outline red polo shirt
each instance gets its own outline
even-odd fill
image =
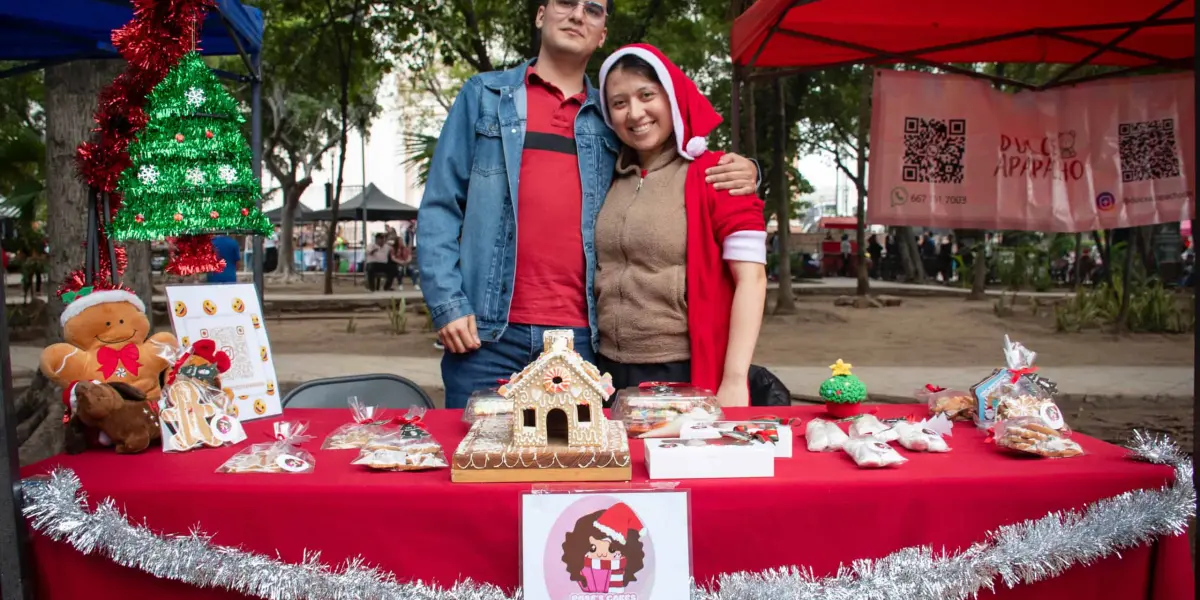
[[[518,232],[515,279],[509,317],[509,323],[583,328],[589,325],[586,297],[586,266],[582,235],[582,189],[574,130],[575,119],[586,97],[586,91],[568,98],[557,87],[538,76],[531,66],[526,75],[527,103],[527,126],[519,176],[517,207]]]

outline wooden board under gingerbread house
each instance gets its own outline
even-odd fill
[[[609,377],[584,360],[573,348],[573,332],[564,329],[545,332],[543,353],[499,391],[514,403],[511,418],[501,417],[480,419],[476,421],[453,455],[452,482],[628,481],[632,478],[628,442],[623,422],[608,420],[603,411],[603,403],[614,391]]]

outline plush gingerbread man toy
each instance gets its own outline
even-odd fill
[[[84,287],[77,290],[64,292],[61,296],[67,305],[61,316],[65,343],[56,343],[45,348],[41,354],[40,371],[63,389],[66,408],[64,423],[68,422],[75,408],[74,389],[79,381],[128,384],[141,392],[152,410],[156,410],[160,392],[160,376],[170,365],[177,343],[173,334],[163,332],[147,337],[150,329],[143,302],[132,292],[119,288]]]

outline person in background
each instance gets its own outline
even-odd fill
[[[280,233],[280,225],[274,225],[272,234],[263,240],[264,255],[263,272],[273,272],[278,267],[278,240]]]
[[[464,83],[446,118],[436,146],[418,216],[417,255],[421,290],[440,340],[446,348],[441,365],[447,408],[463,408],[472,391],[495,386],[495,381],[519,371],[539,356],[545,329],[570,329],[575,333],[574,349],[591,362],[600,336],[596,327],[594,287],[596,258],[594,224],[610,184],[620,144],[600,113],[598,93],[586,77],[588,62],[607,37],[607,22],[614,9],[614,0],[546,0],[537,7],[534,23],[541,41],[537,57],[506,71],[477,74]],[[754,192],[758,168],[744,157],[728,154],[706,174],[722,190]]]
[[[380,290],[380,280],[387,276],[389,257],[389,250],[386,244],[386,236],[382,233],[376,233],[373,243],[369,244],[366,251],[364,270],[365,270],[368,290],[372,292]]]
[[[219,235],[212,238],[212,243],[217,256],[225,261],[225,267],[222,271],[206,273],[207,283],[237,283],[237,270],[241,260],[241,248],[237,241],[228,235]]]
[[[412,259],[412,250],[404,243],[402,239],[397,238],[390,240],[389,263],[389,271],[387,280],[384,289],[389,291],[393,289],[393,281],[398,280],[401,291],[404,286],[404,279],[406,275],[410,275],[410,270]]]
[[[940,246],[937,260],[938,266],[938,270],[942,277],[944,283],[949,284],[953,278],[954,270],[953,247],[953,236],[947,236]]]
[[[872,234],[868,239],[868,252],[870,256],[870,268],[869,276],[874,279],[879,279],[883,260],[883,249],[878,240],[876,234]]]
[[[848,234],[843,233],[841,238],[840,247],[841,262],[840,273],[841,277],[848,277],[852,276],[851,262],[852,252],[852,246]]]

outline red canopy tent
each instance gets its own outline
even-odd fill
[[[734,21],[730,51],[735,65],[761,69],[790,67],[790,71],[761,72],[756,77],[771,77],[798,71],[851,64],[901,62],[937,65],[948,71],[979,75],[945,63],[1004,62],[1090,64],[1122,66],[1134,71],[1151,67],[1193,68],[1194,44],[1194,0],[1172,0],[1165,2],[1063,0],[1055,3],[1036,0],[1010,0],[1001,4],[955,0],[920,0],[912,3],[884,0],[760,0]],[[1068,83],[1064,75],[1045,86]],[[1031,87],[1024,83],[1001,79],[1006,83]]]

